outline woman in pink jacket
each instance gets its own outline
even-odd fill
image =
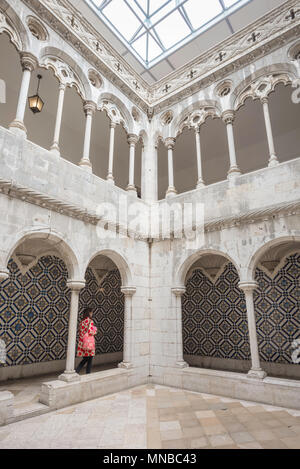
[[[83,357],[83,359],[77,367],[76,369],[76,373],[79,373],[86,363],[87,365],[86,374],[91,373],[92,363],[93,358],[95,355],[95,341],[94,337],[97,333],[97,329],[94,325],[92,318],[93,316],[93,312],[91,308],[86,308],[83,312],[83,318],[80,324],[79,333],[79,339],[77,351],[77,357]]]

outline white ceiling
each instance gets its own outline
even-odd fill
[[[146,69],[135,57],[130,51],[105,24],[99,17],[87,4],[85,0],[73,0],[72,4],[99,32],[134,69],[138,73],[150,84],[155,83],[170,73],[189,62],[207,50],[226,39],[231,35],[242,29],[258,19],[273,9],[284,3],[287,0],[253,0],[234,13],[227,19],[220,22],[166,58],[150,69]],[[204,5],[207,0],[199,0],[199,8]]]

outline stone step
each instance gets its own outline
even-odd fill
[[[28,405],[20,407],[14,405],[14,409],[13,416],[9,419],[8,423],[12,423],[20,421],[47,413],[51,410],[50,409],[49,407],[43,404],[39,403],[29,403]]]

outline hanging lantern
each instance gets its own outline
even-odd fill
[[[29,106],[31,110],[34,114],[39,113],[42,111],[44,104],[43,100],[40,97],[38,93],[39,93],[40,80],[42,79],[42,76],[40,75],[37,76],[38,80],[38,85],[36,95],[32,96],[28,98],[29,102]]]

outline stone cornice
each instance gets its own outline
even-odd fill
[[[82,55],[101,73],[112,82],[133,102],[149,115],[153,113],[157,113],[217,81],[246,66],[264,55],[277,49],[300,35],[300,0],[289,0],[266,15],[208,51],[178,70],[172,73],[152,86],[148,85],[134,70],[82,16],[71,4],[70,0],[21,0],[41,17]],[[295,19],[288,18],[289,12],[293,8],[297,13]],[[187,75],[187,70],[193,71],[192,78]],[[253,32],[256,36],[255,42],[251,42]],[[218,61],[219,54],[222,54],[222,61]]]
[[[94,212],[58,199],[54,198],[18,184],[12,181],[0,179],[0,193],[41,207],[47,210],[51,210],[66,216],[74,218],[90,224],[95,225],[104,220]],[[223,229],[237,228],[242,225],[247,225],[282,217],[283,216],[291,216],[300,214],[300,199],[290,202],[286,202],[270,206],[260,209],[252,210],[242,214],[237,214],[232,216],[205,220],[204,229],[205,233],[220,231]],[[117,233],[126,234],[140,240],[159,241],[160,237],[151,240],[145,235],[135,232],[127,233],[125,228],[117,224],[116,229]]]

